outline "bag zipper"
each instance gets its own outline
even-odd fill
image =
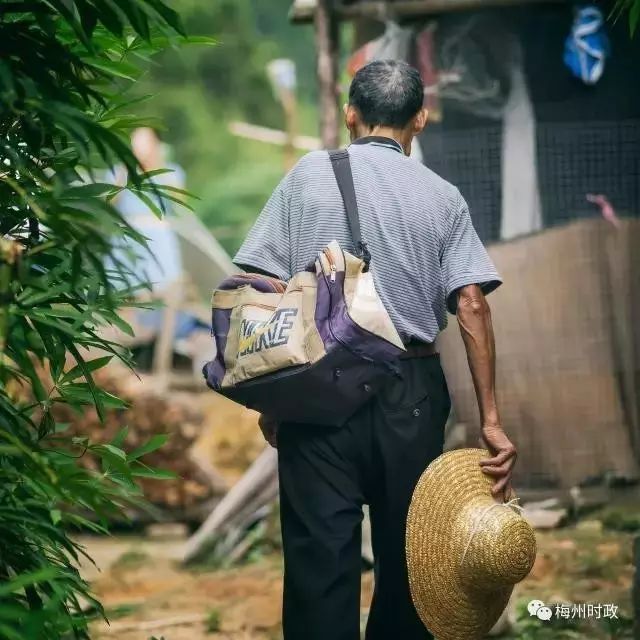
[[[326,258],[329,263],[331,273],[330,280],[332,283],[336,282],[337,267],[333,258],[333,256],[328,248],[324,248],[323,252]]]

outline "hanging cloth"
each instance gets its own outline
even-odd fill
[[[534,232],[542,228],[542,220],[537,165],[536,136],[535,118],[522,65],[521,50],[518,46],[518,55],[513,55],[511,73],[511,90],[503,113],[502,159],[502,209],[500,238],[504,240]]]
[[[588,6],[577,9],[570,34],[565,41],[564,62],[572,74],[588,85],[594,85],[599,81],[603,74],[605,66],[605,61],[609,54],[610,48],[609,40],[604,28],[604,19],[601,11],[594,6]]]

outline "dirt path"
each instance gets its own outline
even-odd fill
[[[107,611],[112,624],[95,623],[93,637],[97,640],[202,640],[278,640],[281,636],[281,564],[277,555],[262,558],[250,565],[230,570],[204,570],[187,571],[178,567],[184,541],[158,541],[130,538],[90,538],[82,540],[102,571],[86,565],[82,569],[94,586]],[[632,572],[631,561],[631,536],[607,533],[587,528],[538,533],[539,553],[533,572],[517,589],[514,601],[519,609],[530,599],[540,599],[546,602],[588,602],[615,603],[623,614],[629,614]],[[368,573],[363,576],[362,614],[365,619],[372,586],[372,575]],[[595,632],[571,637],[593,640],[613,637]],[[547,639],[552,636],[528,634],[527,638]],[[507,637],[519,638],[524,636],[515,634]]]
[[[98,640],[147,640],[153,636],[167,640],[274,640],[280,637],[282,573],[279,557],[272,556],[238,569],[211,571],[198,570],[188,571],[179,568],[177,562],[182,555],[183,541],[158,542],[131,538],[89,538],[81,540],[102,571],[86,563],[82,568],[83,573],[91,580],[112,624],[96,623],[93,636]],[[371,593],[371,577],[364,576],[363,613]]]

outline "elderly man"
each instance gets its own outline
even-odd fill
[[[499,277],[473,227],[467,206],[458,189],[409,157],[412,139],[424,129],[428,117],[423,105],[423,85],[417,71],[403,62],[378,60],[365,66],[353,78],[344,120],[352,141],[349,150],[362,231],[374,260],[373,275],[376,289],[408,350],[400,363],[402,377],[390,383],[343,426],[333,427],[260,421],[264,434],[279,452],[282,530],[285,567],[283,632],[286,640],[357,640],[360,636],[360,532],[363,503],[370,507],[375,565],[375,588],[366,634],[367,640],[420,640],[430,638],[411,603],[405,556],[405,522],[413,490],[425,467],[443,451],[444,426],[450,410],[449,394],[433,341],[445,326],[447,309],[457,315],[480,408],[482,438],[492,455],[482,463],[483,471],[495,478],[494,495],[508,498],[515,450],[502,428],[495,397],[495,353],[490,311],[484,296],[500,284]],[[277,187],[234,260],[246,270],[270,274],[286,280],[306,266],[315,254],[334,239],[350,251],[353,247],[341,196],[326,151],[305,155]]]

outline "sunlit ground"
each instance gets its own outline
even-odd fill
[[[142,538],[92,538],[84,541],[103,570],[101,574],[88,566],[86,570],[106,608],[111,624],[95,623],[94,630],[96,639],[147,640],[154,638],[168,640],[271,640],[281,637],[281,566],[278,554],[256,557],[243,566],[227,570],[213,570],[202,567],[195,570],[181,569],[178,563],[184,541],[149,541]],[[532,574],[516,589],[512,616],[515,628],[506,637],[527,640],[628,638],[632,574],[632,534],[602,531],[598,520],[591,516],[577,526],[549,532],[538,532],[539,554]],[[618,617],[587,621],[574,619],[546,623],[528,615],[525,605],[533,598],[549,603],[616,604]],[[364,622],[372,584],[371,572],[363,575],[362,613]]]

